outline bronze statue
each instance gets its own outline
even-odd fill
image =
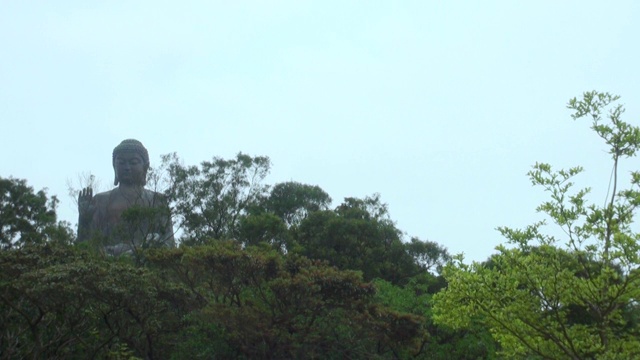
[[[145,189],[147,172],[149,168],[149,156],[147,150],[139,141],[132,139],[126,139],[113,149],[112,162],[115,173],[114,189],[93,195],[93,190],[89,187],[80,191],[78,198],[79,219],[78,224],[78,241],[82,242],[96,239],[100,241],[106,253],[115,256],[126,253],[132,253],[141,248],[157,246],[175,246],[172,223],[169,208],[164,196],[156,192]]]

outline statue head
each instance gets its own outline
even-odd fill
[[[115,173],[114,185],[118,185],[120,182],[125,183],[143,186],[146,184],[146,175],[149,168],[149,156],[147,150],[140,141],[133,139],[127,139],[122,141],[119,145],[114,148],[112,155],[112,162]]]

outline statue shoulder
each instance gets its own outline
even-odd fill
[[[113,190],[109,190],[109,191],[102,192],[95,195],[94,196],[94,201],[96,204],[107,203],[109,200],[113,192]]]
[[[145,188],[146,189],[143,189],[144,196],[149,198],[156,197],[154,198],[164,197],[164,194],[150,190]]]
[[[153,204],[154,203],[158,203],[158,202],[162,203],[166,202],[166,197],[164,194],[150,190],[144,188],[143,193],[143,198]]]

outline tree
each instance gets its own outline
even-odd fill
[[[403,286],[397,286],[383,280],[378,279],[373,282],[377,289],[376,298],[380,303],[391,308],[396,311],[412,313],[421,317],[423,321],[422,326],[425,332],[420,345],[414,348],[412,352],[405,352],[401,358],[410,358],[436,360],[471,359],[495,359],[496,344],[493,340],[487,328],[478,323],[474,323],[469,329],[461,330],[453,330],[446,326],[441,326],[434,323],[432,312],[432,299],[434,292],[429,283],[430,274],[422,274],[413,278]]]
[[[268,196],[258,198],[244,213],[240,218],[238,226],[237,239],[246,245],[256,245],[262,242],[268,243],[279,251],[284,252],[290,251],[295,244],[292,242],[293,238],[292,234],[297,226],[313,212],[327,210],[331,200],[328,194],[318,186],[313,186],[292,181],[275,184],[271,189]]]
[[[498,228],[510,246],[502,245],[488,263],[463,264],[461,256],[443,270],[449,287],[435,296],[435,318],[437,322],[457,328],[463,328],[475,321],[481,321],[488,326],[507,357],[562,359],[627,359],[640,357],[640,327],[637,322],[640,293],[640,235],[631,228],[640,200],[640,172],[631,172],[630,189],[619,190],[618,168],[620,160],[634,156],[640,147],[640,129],[620,120],[625,108],[615,104],[619,97],[594,91],[585,93],[581,100],[571,99],[568,105],[574,119],[590,116],[592,130],[608,145],[613,164],[611,187],[605,205],[588,204],[589,188],[573,191],[574,178],[583,171],[581,167],[554,171],[549,164],[537,163],[529,173],[532,183],[550,193],[551,199],[538,206],[538,211],[545,214],[567,234],[565,241],[541,231],[545,221],[538,222],[523,229]],[[608,109],[605,120],[602,115]]]
[[[413,257],[415,262],[421,267],[427,271],[436,271],[440,272],[442,268],[447,262],[451,260],[451,257],[445,247],[435,242],[429,241],[423,241],[418,238],[413,237],[410,242],[405,245],[409,254]]]
[[[126,258],[107,258],[97,256],[73,246],[53,243],[30,245],[0,252],[0,329],[0,359],[44,358],[51,359],[84,358],[130,358],[134,355],[144,359],[168,358],[173,349],[187,311],[197,305],[194,298],[176,283],[162,281],[157,271],[132,265]]]
[[[67,223],[57,221],[56,210],[58,199],[54,196],[48,197],[45,190],[41,190],[35,193],[32,187],[28,186],[25,180],[0,178],[0,248],[5,249],[54,240],[64,242],[70,242],[73,238],[73,234]]]
[[[321,261],[308,259],[294,254],[283,255],[266,247],[243,247],[235,241],[219,241],[203,246],[182,247],[177,249],[155,249],[149,254],[150,265],[162,270],[166,283],[179,282],[199,300],[200,306],[192,312],[188,320],[190,325],[188,334],[209,334],[200,341],[188,340],[188,346],[181,347],[183,358],[212,358],[217,355],[226,358],[351,358],[356,359],[391,358],[404,351],[412,353],[417,351],[416,346],[424,336],[420,316],[393,310],[374,302],[375,288],[371,283],[365,283],[357,272],[340,270]]]
[[[187,242],[202,241],[209,239],[232,239],[237,238],[240,219],[253,206],[264,198],[269,187],[261,183],[268,173],[270,168],[270,162],[268,157],[253,157],[240,153],[233,159],[227,160],[215,156],[211,161],[204,161],[199,166],[183,166],[175,155],[163,155],[163,166],[168,169],[169,179],[169,187],[166,193],[173,206],[173,213],[178,219]]]
[[[379,278],[398,284],[408,281],[413,276],[423,271],[409,254],[406,247],[401,238],[402,233],[389,218],[386,205],[380,201],[379,195],[362,199],[348,198],[333,211],[320,211],[312,213],[301,223],[294,233],[295,240],[299,246],[294,251],[313,259],[325,260],[341,269],[357,270],[362,271],[365,281]]]
[[[250,214],[244,216],[240,219],[238,231],[238,240],[245,245],[258,245],[261,243],[265,243],[269,244],[279,251],[284,252],[288,251],[290,244],[290,240],[291,236],[287,227],[281,218],[271,213],[261,212],[262,213]]]
[[[274,185],[266,202],[266,209],[279,217],[289,226],[297,225],[311,213],[316,211],[327,210],[332,201],[330,196],[318,186],[314,186],[291,181],[280,183]]]

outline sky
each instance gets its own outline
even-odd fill
[[[626,121],[640,126],[640,2],[634,1],[273,1],[0,1],[0,176],[24,179],[36,190],[46,188],[60,199],[59,218],[77,224],[77,207],[67,192],[67,183],[77,184],[79,174],[95,174],[107,191],[112,181],[111,152],[119,142],[130,137],[142,141],[150,153],[152,166],[160,164],[160,155],[175,152],[188,166],[217,157],[230,158],[239,152],[270,157],[273,167],[265,183],[292,181],[321,186],[332,198],[335,207],[346,197],[363,197],[378,192],[389,207],[390,216],[407,236],[438,242],[452,253],[464,253],[467,260],[483,261],[504,241],[496,229],[499,225],[519,228],[545,218],[534,209],[549,196],[532,185],[526,174],[536,162],[547,162],[558,168],[580,165],[586,168],[576,184],[593,188],[592,201],[598,204],[605,199],[612,166],[604,144],[589,128],[589,120],[573,121],[566,106],[568,100],[592,89],[621,95]],[[622,176],[637,167],[637,158],[623,163]]]

